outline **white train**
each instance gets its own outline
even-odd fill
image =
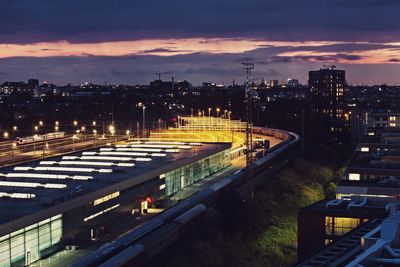
[[[17,137],[15,141],[16,141],[16,144],[20,145],[34,143],[39,142],[56,139],[63,138],[67,135],[66,134],[65,132],[51,132],[53,133],[42,134],[38,135],[38,134],[32,136],[24,137]]]

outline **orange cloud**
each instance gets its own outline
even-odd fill
[[[47,42],[28,44],[0,44],[0,58],[28,56],[39,57],[68,56],[88,56],[86,55],[100,56],[149,55],[166,56],[181,55],[193,53],[209,53],[213,54],[228,53],[242,53],[266,46],[274,47],[293,46],[291,47],[306,46],[317,46],[335,44],[340,42],[328,42],[324,41],[314,42],[284,42],[257,40],[218,38],[192,38],[188,39],[157,39],[93,43],[70,43],[66,41],[52,42]]]

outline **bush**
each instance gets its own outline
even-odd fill
[[[287,266],[292,264],[296,261],[297,215],[299,209],[326,197],[334,195],[335,189],[335,182],[343,171],[337,168],[343,160],[332,148],[324,146],[317,148],[305,158],[300,158],[290,163],[287,167],[280,171],[270,180],[256,192],[254,200],[241,203],[235,194],[229,194],[222,199],[219,206],[222,216],[220,224],[213,222],[201,226],[197,231],[175,245],[153,262],[151,266],[198,267],[211,266],[215,267],[224,266],[252,267],[263,266]]]

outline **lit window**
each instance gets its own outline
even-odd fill
[[[396,123],[390,123],[389,126],[392,127],[396,127]]]
[[[395,121],[396,119],[396,117],[394,116],[390,116],[390,121]]]
[[[116,204],[118,205],[115,205],[99,212],[89,216],[85,218],[84,217],[84,222],[88,221],[98,216],[110,211],[119,207],[120,205],[121,204]]]
[[[360,174],[356,173],[349,173],[349,180],[360,180]]]
[[[369,152],[369,148],[367,147],[362,147],[361,150],[361,152]]]
[[[103,197],[95,200],[93,205],[95,206],[108,201],[119,196],[120,194],[120,192],[118,191]]]

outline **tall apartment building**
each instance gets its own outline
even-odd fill
[[[348,115],[346,116],[344,109],[344,98],[345,76],[345,71],[335,69],[335,65],[315,71],[309,71],[309,84],[310,90],[313,100],[313,108],[327,123],[328,130],[331,134],[334,142],[341,142],[348,127]]]

